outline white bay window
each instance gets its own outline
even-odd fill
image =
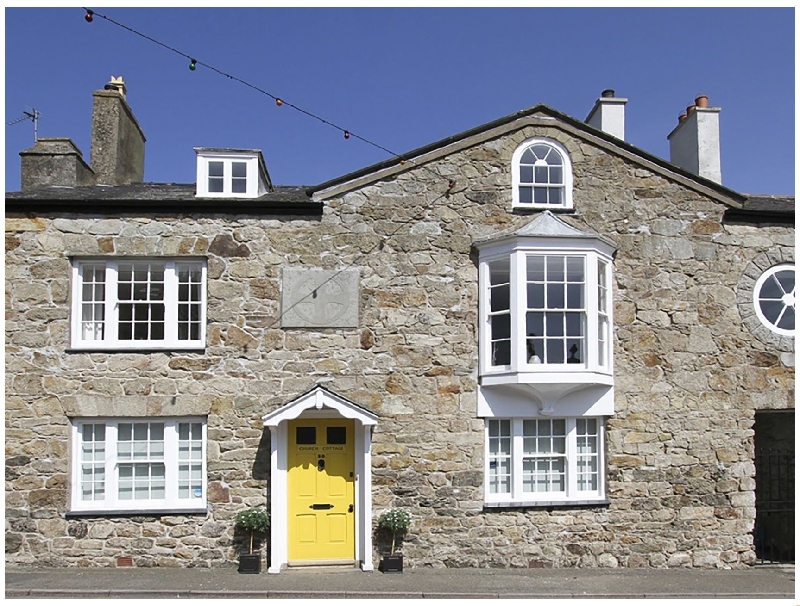
[[[595,380],[606,381],[602,378],[611,374],[611,358],[609,334],[610,320],[610,260],[597,249],[572,247],[568,252],[550,249],[535,242],[524,243],[481,262],[483,289],[482,376],[490,382],[507,382],[508,377],[531,373],[538,374],[545,380],[558,380],[570,382],[588,381],[591,374]],[[537,379],[532,375],[527,379],[533,383]]]

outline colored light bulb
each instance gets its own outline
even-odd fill
[[[90,23],[93,21],[93,11],[89,10],[87,10],[87,12],[85,16],[85,20]]]
[[[275,101],[277,106],[281,106],[283,103],[282,99],[278,98],[277,97]]]
[[[344,133],[344,137],[345,139],[349,139],[350,138],[350,134],[348,130],[347,132],[345,129]]]
[[[189,68],[191,71],[195,71],[196,69],[196,60],[192,59],[191,60]]]

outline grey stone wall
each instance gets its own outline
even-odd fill
[[[467,566],[740,567],[754,561],[751,533],[754,519],[753,423],[755,410],[793,407],[793,369],[743,325],[737,305],[736,286],[751,259],[770,250],[793,255],[793,229],[721,225],[722,205],[668,178],[553,127],[529,127],[329,198],[322,219],[178,216],[154,218],[14,217],[6,219],[6,558],[8,565],[115,566],[117,556],[132,556],[136,566],[234,566],[233,515],[246,504],[263,503],[268,491],[268,441],[259,418],[319,383],[381,415],[373,440],[374,518],[388,504],[409,507],[415,519],[403,545],[407,566]],[[579,228],[604,234],[619,243],[614,268],[616,414],[607,423],[608,507],[567,508],[483,509],[483,420],[476,418],[478,288],[472,239],[524,223],[530,216],[511,212],[510,156],[521,141],[533,135],[557,138],[570,152],[574,168],[576,213],[562,218]],[[208,415],[209,515],[68,518],[69,415],[127,406],[166,416],[177,409]],[[69,256],[108,255],[208,255],[208,347],[204,353],[69,353]],[[360,273],[359,328],[280,328],[281,271],[285,268],[358,269]]]

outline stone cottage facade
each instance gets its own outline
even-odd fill
[[[375,521],[387,507],[404,507],[414,518],[401,546],[408,567],[741,567],[756,563],[761,542],[789,532],[758,517],[758,486],[782,481],[758,476],[756,443],[783,442],[793,458],[794,364],[794,198],[743,195],[720,185],[718,110],[701,98],[670,136],[672,160],[668,162],[624,142],[624,100],[606,90],[585,122],[540,105],[312,188],[274,186],[259,150],[197,148],[197,184],[143,183],[144,135],[127,102],[124,84],[115,80],[95,94],[90,166],[70,139],[42,139],[22,153],[22,192],[6,193],[6,564],[13,566],[234,566],[244,543],[232,520],[245,506],[265,505],[272,515],[268,562],[270,573],[294,565],[351,563],[372,571],[388,546]]]

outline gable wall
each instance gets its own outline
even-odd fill
[[[132,555],[137,565],[194,566],[234,564],[232,517],[243,505],[261,503],[268,488],[268,433],[264,435],[259,418],[319,383],[380,415],[373,439],[374,517],[389,504],[409,507],[415,519],[403,549],[409,566],[738,566],[754,561],[750,536],[754,518],[753,417],[756,409],[793,407],[793,369],[784,365],[778,352],[743,327],[737,305],[737,288],[748,263],[760,254],[793,259],[793,229],[721,226],[721,204],[558,129],[532,126],[328,200],[322,220],[238,217],[111,218],[7,218],[6,429],[6,553],[9,564],[114,565],[117,556]],[[616,412],[607,430],[608,507],[483,510],[483,420],[476,417],[478,290],[473,239],[528,222],[528,215],[511,213],[510,158],[517,144],[533,135],[555,137],[570,151],[575,175],[575,215],[563,217],[574,226],[606,235],[619,244],[614,266]],[[64,518],[68,502],[68,416],[106,414],[108,410],[162,415],[208,414],[209,515]],[[70,255],[208,255],[208,346],[204,354],[154,353],[65,353],[69,338],[69,259]],[[280,329],[281,267],[343,268],[352,265],[361,271],[360,326],[356,329]]]

